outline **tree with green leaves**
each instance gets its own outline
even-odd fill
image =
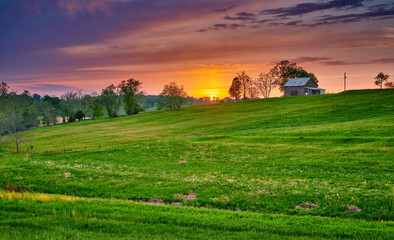
[[[184,89],[184,86],[178,86],[176,82],[169,82],[171,83],[165,85],[160,95],[159,102],[158,106],[159,105],[158,109],[177,110],[179,111],[182,105],[186,104],[186,100],[187,94]]]
[[[380,86],[380,89],[382,89],[383,82],[387,81],[389,77],[389,75],[385,74],[382,72],[381,72],[373,79],[377,80],[375,81],[375,85]]]
[[[275,85],[279,86],[280,91],[283,92],[284,90],[284,85],[289,79],[294,78],[300,78],[311,77],[318,84],[318,80],[313,73],[310,73],[305,70],[301,67],[297,66],[298,65],[287,60],[283,60],[279,62],[270,70],[270,73],[274,76],[275,80]]]
[[[82,110],[78,110],[75,114],[75,119],[76,119],[80,122],[85,116],[85,115]]]
[[[61,96],[62,102],[62,110],[64,114],[67,118],[68,122],[70,122],[70,118],[73,119],[75,115],[77,102],[78,101],[77,94],[77,93],[69,91],[68,91],[63,95]]]
[[[82,99],[81,100],[81,109],[85,116],[83,117],[92,116],[93,114],[94,102],[94,98],[92,97],[94,94],[96,94],[97,97],[97,93],[93,93],[92,94],[87,94],[83,95]]]
[[[119,109],[120,101],[119,96],[117,92],[117,89],[115,85],[111,84],[104,89],[102,89],[101,95],[100,97],[102,105],[104,106],[108,113],[108,115],[110,118],[115,117],[117,117],[117,113]]]
[[[138,95],[139,96],[143,94],[143,92],[141,89],[142,82],[139,81],[132,78],[131,78],[127,80],[123,80],[118,86],[124,105],[124,109],[129,116],[135,113],[134,109],[135,109],[137,102]]]
[[[0,136],[4,136],[11,141],[15,143],[16,151],[19,152],[20,146],[26,139],[25,131],[38,126],[38,115],[35,107],[33,98],[29,98],[23,95],[9,95],[3,96],[0,100]]]
[[[57,122],[57,118],[59,110],[61,103],[60,99],[57,97],[51,97],[47,95],[45,95],[42,101],[37,103],[37,107],[39,112],[42,117],[42,124],[49,126],[51,124],[55,125]]]
[[[133,108],[133,113],[134,115],[139,113],[140,112],[144,112],[145,111],[141,105],[137,103],[136,102],[134,109]]]
[[[101,98],[95,98],[93,103],[92,118],[94,119],[96,118],[104,115],[103,110],[103,106],[101,102]]]

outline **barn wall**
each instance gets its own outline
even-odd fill
[[[305,95],[305,90],[304,86],[291,86],[289,87],[284,87],[284,96],[298,96]]]

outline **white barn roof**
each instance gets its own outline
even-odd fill
[[[308,77],[310,78],[297,78],[289,79],[284,85],[284,87],[293,86],[303,86],[312,78]]]

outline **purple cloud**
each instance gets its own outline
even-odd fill
[[[211,10],[218,13],[221,13],[226,12],[235,8],[236,6],[237,5],[233,5],[225,8],[217,8]]]
[[[275,15],[281,17],[296,16],[314,12],[332,9],[350,9],[360,7],[364,5],[362,3],[366,0],[349,0],[345,1],[341,0],[334,0],[327,2],[302,3],[291,7],[281,8],[269,9],[261,11],[260,14],[264,15],[268,14],[269,15]]]

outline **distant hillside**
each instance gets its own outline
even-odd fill
[[[252,100],[235,103],[227,103],[196,106],[183,108],[179,111],[163,111],[145,112],[133,117],[123,117],[112,119],[105,117],[94,120],[86,120],[81,122],[37,129],[30,132],[31,138],[31,144],[38,148],[54,148],[92,146],[101,141],[105,144],[123,144],[128,141],[147,140],[145,139],[179,136],[196,132],[214,133],[225,129],[232,132],[242,135],[253,131],[258,135],[260,131],[279,131],[288,128],[292,131],[301,131],[302,127],[315,127],[354,121],[372,119],[379,117],[390,117],[393,112],[394,89],[386,89],[384,90],[362,90],[348,91],[343,93],[312,96],[301,96]]]

